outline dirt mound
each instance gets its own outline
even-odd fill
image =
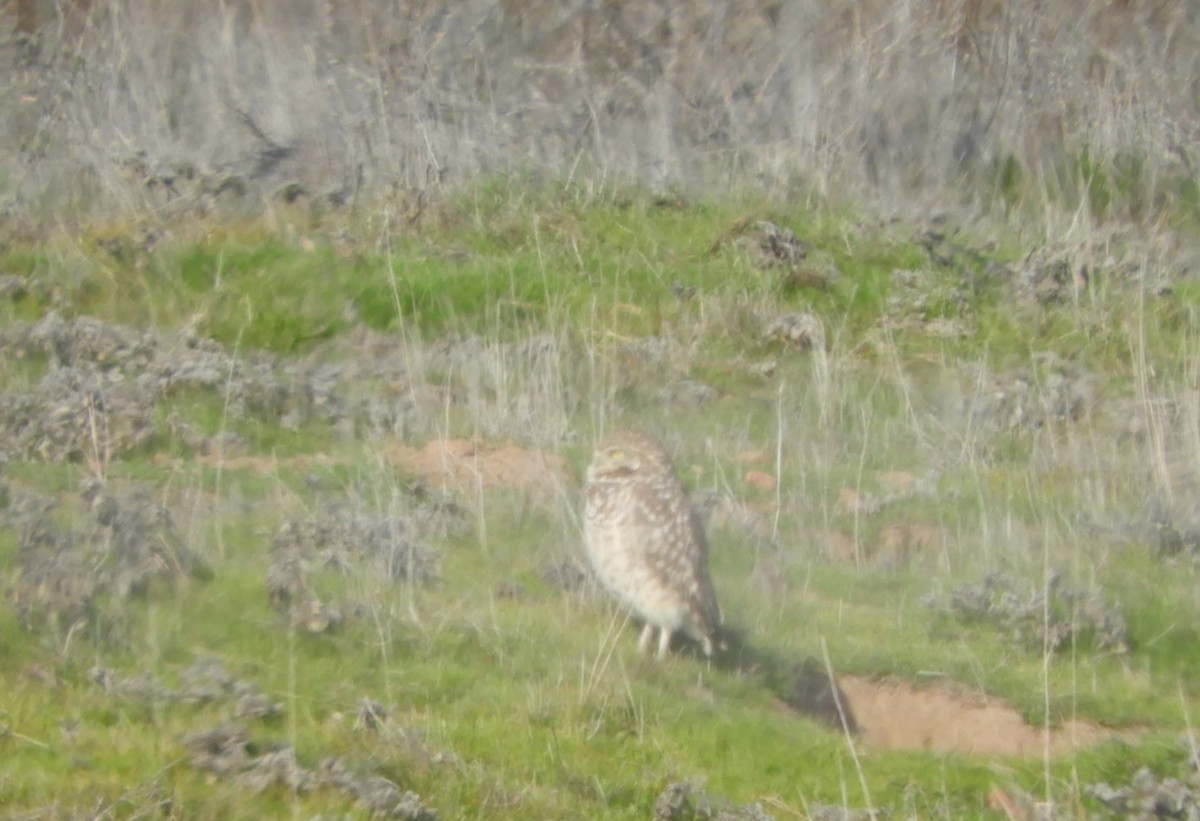
[[[574,484],[571,471],[562,457],[550,451],[524,448],[510,442],[498,444],[481,440],[437,439],[418,447],[394,440],[384,444],[384,455],[388,462],[437,491],[472,491],[478,487],[489,490],[498,488],[524,490],[552,494],[559,488]],[[197,459],[209,465],[271,474],[283,467],[305,468],[335,464],[336,460],[326,455],[285,457],[249,455],[232,455],[220,451],[196,455]],[[168,461],[169,457],[161,456],[160,461]]]
[[[865,744],[882,749],[927,750],[936,752],[992,756],[1024,756],[1058,755],[1122,736],[1122,732],[1087,721],[1071,720],[1047,731],[1027,723],[1017,710],[1003,700],[941,684],[917,689],[903,682],[846,676],[838,680]]]
[[[388,449],[389,457],[394,463],[415,473],[436,487],[465,489],[481,486],[486,489],[499,487],[551,491],[569,482],[570,472],[564,460],[555,454],[540,450],[523,448],[511,443],[497,445],[474,440],[440,439],[431,441],[419,449],[400,443],[391,444]]]

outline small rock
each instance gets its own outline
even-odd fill
[[[811,246],[799,240],[795,233],[790,229],[779,226],[767,220],[761,220],[756,223],[757,238],[758,262],[759,267],[793,267],[807,256],[811,250]]]
[[[769,323],[764,330],[763,334],[767,339],[780,341],[801,351],[825,350],[825,332],[822,324],[816,316],[808,313],[788,313]]]
[[[410,791],[402,791],[396,784],[382,777],[374,776],[361,780],[354,789],[362,806],[376,816],[398,819],[402,821],[436,821],[438,814],[426,808],[418,795]]]

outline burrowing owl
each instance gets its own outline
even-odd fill
[[[601,441],[587,470],[585,513],[585,540],[588,556],[602,585],[627,609],[645,623],[638,645],[644,653],[659,628],[658,656],[667,654],[673,633],[681,631],[699,643],[708,657],[720,646],[719,633],[721,617],[708,569],[708,548],[704,532],[675,473],[671,459],[662,447],[644,434],[623,432],[609,435]]]

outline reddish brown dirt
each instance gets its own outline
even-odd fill
[[[917,689],[903,682],[846,676],[839,679],[839,683],[867,746],[881,749],[926,750],[937,752],[993,756],[1038,757],[1046,753],[1055,756],[1128,734],[1087,721],[1071,720],[1047,731],[1029,725],[1013,707],[1002,700],[942,684]]]
[[[771,491],[775,489],[776,485],[776,480],[774,476],[767,472],[756,470],[749,470],[744,475],[743,479],[746,484],[758,490],[765,491]]]
[[[421,476],[431,484],[452,489],[472,489],[478,486],[488,489],[501,487],[531,490],[553,491],[569,483],[570,471],[561,456],[546,451],[526,449],[510,443],[498,444],[458,439],[432,440],[419,449],[400,443],[392,443],[386,448],[390,461]]]
[[[500,444],[460,439],[432,440],[420,448],[394,441],[384,443],[383,452],[388,461],[406,473],[413,473],[439,488],[458,490],[508,488],[552,492],[573,482],[566,461],[552,452],[523,448],[511,443]],[[299,468],[332,464],[336,461],[325,456],[301,456],[280,458],[250,455],[223,456],[218,454],[204,454],[196,457],[212,466],[219,464],[228,469],[242,469],[266,474],[284,467]],[[170,456],[159,454],[160,463],[170,462]]]

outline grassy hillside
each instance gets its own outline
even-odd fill
[[[228,817],[573,818],[848,817],[872,807],[902,818],[993,817],[1103,817],[1121,802],[1094,785],[1128,786],[1139,767],[1152,769],[1128,803],[1195,769],[1194,749],[1179,742],[1197,708],[1200,518],[1196,511],[1198,297],[1171,250],[1130,232],[1090,230],[1050,243],[929,224],[877,222],[817,201],[673,198],[504,181],[460,189],[398,222],[386,202],[338,212],[293,202],[247,218],[128,219],[7,241],[0,251],[0,569],[8,602],[0,614],[0,797],[13,817]],[[582,574],[578,482],[598,435],[615,427],[640,427],[666,443],[709,526],[714,578],[735,646],[714,664],[683,648],[665,663],[638,656],[634,628]],[[1012,707],[1045,749],[977,754],[979,738],[899,750],[877,740],[902,714],[848,734],[803,695],[832,676],[887,692],[904,685],[963,709],[987,697]],[[1075,720],[1101,740],[1076,750],[1050,737]],[[970,732],[1004,747],[1011,727]]]

